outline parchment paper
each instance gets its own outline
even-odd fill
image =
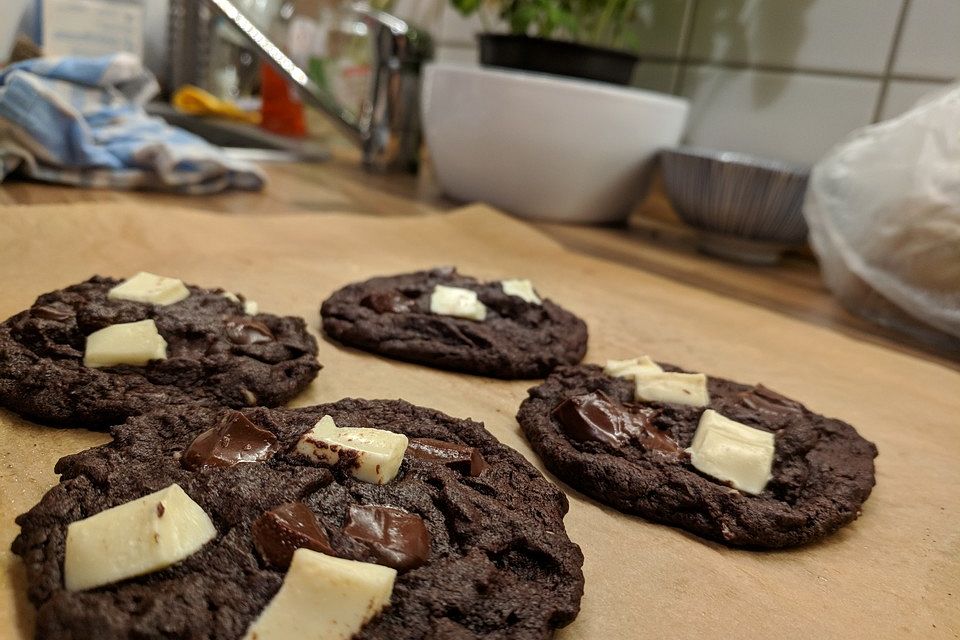
[[[566,528],[585,553],[586,593],[579,618],[558,636],[565,639],[638,638],[960,638],[960,374],[914,358],[846,338],[839,334],[634,270],[571,254],[526,226],[489,209],[474,207],[453,214],[401,219],[376,219],[342,215],[229,216],[163,208],[134,210],[128,205],[0,208],[0,315],[4,318],[30,305],[37,295],[98,273],[123,277],[141,269],[245,293],[271,313],[303,315],[316,330],[319,302],[340,285],[372,276],[447,264],[482,278],[530,277],[539,290],[585,318],[591,330],[588,362],[642,354],[748,383],[759,382],[801,400],[817,411],[848,420],[879,446],[878,483],[859,520],[818,544],[778,553],[737,551],[600,506],[563,485],[572,500]],[[296,404],[302,405],[344,397],[399,398],[484,422],[494,435],[542,468],[519,432],[513,415],[532,382],[505,382],[454,374],[386,360],[321,341],[319,360],[326,366]],[[29,638],[34,612],[24,596],[22,564],[7,549],[18,531],[12,518],[31,507],[57,480],[51,469],[59,457],[108,440],[102,433],[42,428],[0,410],[0,638]]]

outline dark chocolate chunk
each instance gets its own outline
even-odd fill
[[[226,333],[228,338],[236,344],[243,345],[249,345],[273,341],[275,337],[269,328],[264,324],[258,321],[242,318],[232,318],[226,322]]]
[[[450,467],[460,473],[474,477],[478,476],[489,467],[482,455],[476,448],[429,438],[415,438],[409,440],[406,452],[417,459],[440,463]]]
[[[62,306],[55,307],[48,305],[43,305],[32,308],[32,315],[47,320],[59,321],[61,322],[74,316],[75,314],[72,309]]]
[[[566,398],[555,407],[552,413],[558,420],[568,436],[579,441],[597,441],[619,448],[633,437],[643,448],[679,457],[685,454],[676,442],[664,431],[654,426],[653,419],[659,412],[647,406],[621,403],[614,400],[601,391]]]
[[[361,304],[379,313],[403,313],[414,309],[416,305],[416,301],[409,298],[399,291],[393,290],[386,291],[375,291],[370,293],[361,300]]]
[[[402,572],[421,566],[429,560],[431,542],[429,533],[421,517],[396,508],[373,505],[352,505],[343,532],[349,536],[363,543],[371,552],[377,564],[388,566]]]
[[[285,569],[290,564],[294,551],[299,548],[306,548],[329,555],[335,555],[327,533],[321,526],[313,512],[303,502],[294,502],[281,505],[266,512],[253,523],[251,530],[256,548],[263,559],[273,566]]]
[[[737,394],[742,404],[755,411],[780,415],[785,414],[795,414],[799,415],[803,413],[803,407],[800,403],[786,397],[760,384],[759,384],[750,389]]]
[[[230,411],[223,416],[220,424],[216,427],[200,434],[183,453],[181,463],[183,467],[194,471],[207,467],[230,467],[240,463],[259,462],[269,459],[277,448],[277,440],[274,434],[258,427],[238,411]]]
[[[579,441],[596,441],[619,447],[627,441],[628,437],[621,415],[615,411],[606,395],[601,392],[566,398],[555,407],[552,412],[568,436]]]

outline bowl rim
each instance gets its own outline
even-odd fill
[[[705,159],[720,163],[740,165],[782,173],[792,174],[797,177],[808,178],[812,167],[755,155],[747,152],[714,149],[685,145],[661,150],[661,156],[671,155],[681,157]]]
[[[686,98],[630,86],[619,86],[600,82],[521,70],[510,70],[499,68],[491,68],[451,62],[430,62],[425,67],[425,77],[439,73],[470,75],[498,79],[508,82],[538,85],[545,88],[572,90],[587,94],[606,96],[619,99],[636,100],[687,110],[690,106],[690,100]]]

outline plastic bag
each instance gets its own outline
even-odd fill
[[[847,307],[882,324],[904,330],[928,342],[955,347],[960,339],[960,85],[955,85],[926,98],[902,116],[857,130],[835,147],[813,168],[804,205],[812,246],[818,257],[827,286]]]

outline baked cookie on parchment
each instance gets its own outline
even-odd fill
[[[752,386],[656,364],[647,357],[623,361],[609,361],[605,369],[595,365],[557,368],[541,385],[531,388],[516,417],[528,441],[550,471],[574,488],[618,510],[677,527],[729,545],[758,548],[776,548],[803,544],[827,535],[857,518],[875,483],[873,462],[877,449],[843,421],[818,415],[799,403],[760,385]]]
[[[497,442],[481,424],[403,402],[350,400],[299,409],[219,409],[196,406],[175,407],[138,416],[113,429],[113,442],[61,459],[56,468],[62,479],[34,508],[16,519],[22,530],[12,547],[26,565],[29,598],[38,608],[37,637],[82,639],[149,638],[286,639],[547,638],[576,617],[583,591],[582,554],[565,533],[563,519],[568,507],[565,496],[517,452]]]
[[[124,281],[96,276],[84,282],[39,296],[32,307],[0,323],[0,405],[45,425],[102,429],[154,408],[190,403],[236,407],[281,405],[303,390],[318,373],[317,344],[301,318],[259,313],[256,304],[230,292],[187,285],[177,279],[141,273]]]
[[[508,379],[543,377],[557,365],[579,363],[587,350],[587,327],[582,320],[548,299],[541,299],[529,280],[513,279],[485,282],[461,275],[452,267],[377,278],[349,285],[333,293],[321,306],[322,326],[327,335],[344,344],[389,357],[472,374]]]

